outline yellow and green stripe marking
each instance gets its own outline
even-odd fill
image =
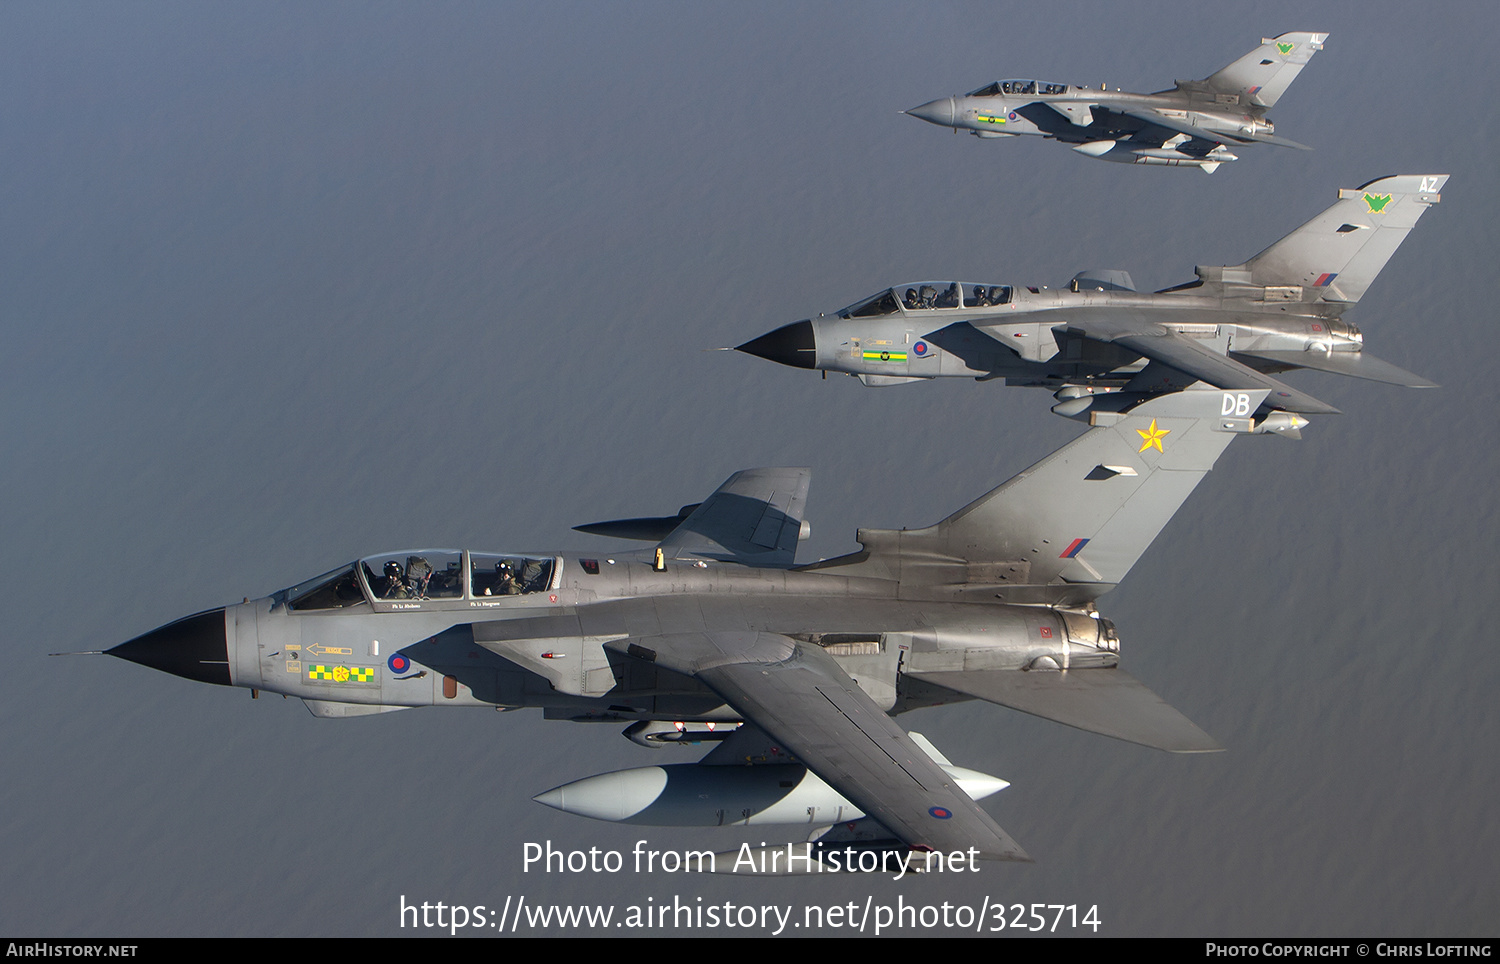
[[[980,122],[994,124],[1003,125],[1007,123],[1006,117],[983,113],[977,113],[976,120]]]
[[[375,678],[375,668],[358,666],[350,667],[339,665],[332,666],[319,664],[311,666],[308,671],[308,677],[310,681],[321,681],[366,683],[373,682]]]
[[[891,362],[906,362],[908,357],[906,352],[902,351],[875,351],[865,350],[862,354],[863,360],[868,361]]]

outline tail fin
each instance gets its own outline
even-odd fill
[[[1237,96],[1241,105],[1249,107],[1269,108],[1275,104],[1315,53],[1321,49],[1328,33],[1290,32],[1273,39],[1263,39],[1259,47],[1206,78],[1202,83],[1215,92]]]
[[[1358,301],[1428,207],[1438,203],[1449,175],[1400,175],[1377,179],[1355,189],[1340,189],[1338,202],[1240,266],[1196,269],[1205,281],[1224,281],[1229,295],[1236,283],[1259,288],[1284,287],[1277,297],[1287,301],[1318,300],[1349,305]]]
[[[1126,413],[1099,412],[1094,427],[1033,466],[932,527],[913,530],[859,530],[864,552],[818,566],[854,566],[851,575],[880,575],[914,587],[1003,598],[1007,601],[1078,605],[1105,593],[1122,579],[1210,469],[1235,434],[1260,431],[1252,418],[1268,391],[1192,390],[1150,398]]]

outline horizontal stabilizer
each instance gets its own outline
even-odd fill
[[[1279,365],[1328,372],[1411,388],[1436,388],[1436,384],[1420,376],[1363,352],[1260,351],[1230,353],[1273,362]]]
[[[916,672],[912,676],[957,692],[1076,728],[1157,749],[1180,753],[1210,752],[1223,750],[1210,736],[1133,677],[1118,669],[1089,668],[1066,671],[1019,671],[1015,670]]]

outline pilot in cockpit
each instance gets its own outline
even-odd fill
[[[522,587],[517,580],[512,563],[507,560],[502,560],[495,565],[498,574],[497,587],[498,592],[503,595],[517,595],[522,593]]]
[[[404,569],[397,561],[391,560],[386,563],[383,570],[385,584],[380,598],[387,599],[398,599],[407,597]]]
[[[428,588],[434,572],[430,564],[426,558],[421,556],[409,556],[407,560],[406,574],[407,590],[413,598],[428,599]]]

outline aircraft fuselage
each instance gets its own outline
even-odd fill
[[[352,716],[416,706],[542,707],[549,718],[608,721],[737,721],[739,716],[707,688],[685,676],[625,656],[623,645],[656,637],[727,630],[777,633],[822,645],[882,708],[894,712],[963,698],[933,686],[903,686],[902,672],[1114,665],[1118,645],[1108,621],[1048,607],[1006,604],[1002,573],[965,574],[962,582],[928,591],[926,599],[901,599],[895,581],[814,571],[752,568],[710,559],[663,559],[636,552],[607,557],[553,556],[552,579],[543,587],[513,595],[479,595],[472,582],[448,598],[382,598],[371,570],[352,569],[363,598],[332,608],[299,608],[290,590],[190,617],[121,645],[114,654],[179,675],[305,699],[317,716]],[[200,672],[182,663],[190,640]],[[301,597],[318,606],[317,589]]]
[[[1146,366],[1138,353],[1067,334],[1070,321],[1096,316],[1158,324],[1200,341],[1218,353],[1271,351],[1319,353],[1360,352],[1363,340],[1358,328],[1341,320],[1327,308],[1304,302],[1300,286],[1258,290],[1256,300],[1193,295],[1191,291],[1168,293],[1007,287],[1008,301],[999,305],[967,306],[975,286],[961,282],[966,306],[908,308],[901,292],[953,284],[943,282],[893,287],[888,312],[861,316],[858,308],[792,323],[740,349],[791,366],[858,375],[869,385],[887,385],[948,376],[1006,380],[1006,384],[1058,388],[1065,386],[1122,387]],[[1241,358],[1261,370],[1273,373],[1294,367]]]

